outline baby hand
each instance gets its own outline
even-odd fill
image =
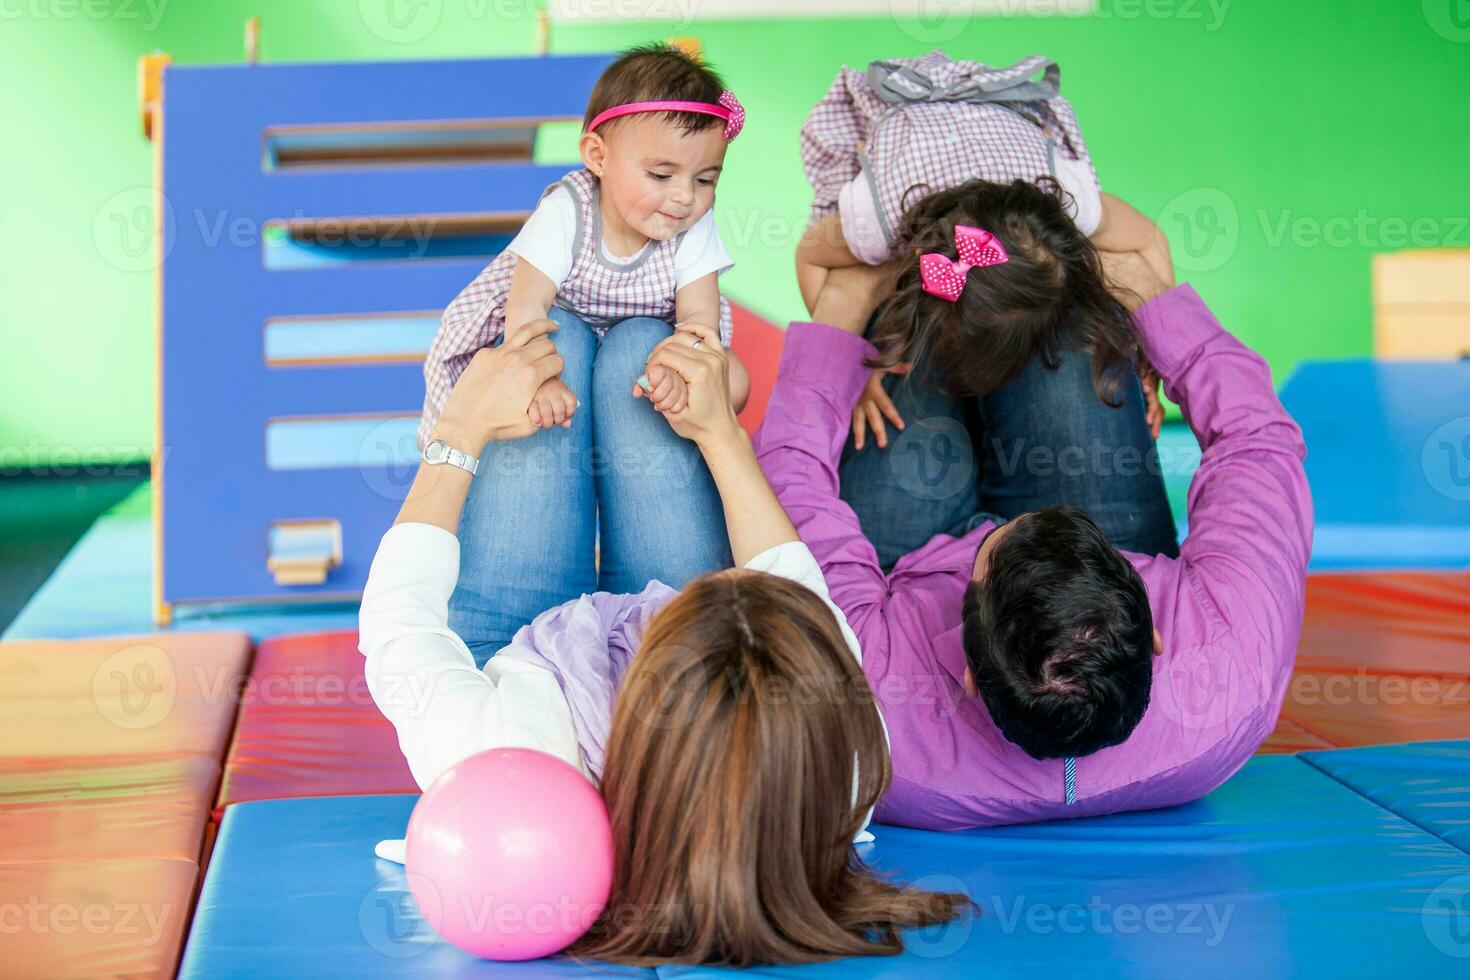
[[[527,413],[532,424],[543,429],[548,429],[556,425],[570,428],[572,417],[579,403],[575,396],[560,378],[551,378],[540,386],[533,397]]]
[[[1138,371],[1145,399],[1146,421],[1153,439],[1157,440],[1160,434],[1165,412],[1159,396],[1160,378],[1153,366],[1145,359],[1140,359],[1138,367]]]
[[[871,426],[879,448],[887,448],[887,432],[882,418],[887,417],[901,432],[905,426],[904,422],[882,384],[884,376],[889,373],[908,373],[909,365],[898,365],[891,371],[879,368],[872,371],[861,396],[852,413],[852,425],[855,450],[864,449],[867,429]]]
[[[649,386],[647,391],[641,383],[635,383],[633,387],[634,397],[647,397],[659,412],[666,414],[680,412],[687,405],[688,391],[686,382],[675,372],[660,364],[651,364],[644,376]]]

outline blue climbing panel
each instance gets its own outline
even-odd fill
[[[156,517],[161,523],[157,597],[166,608],[176,603],[351,597],[360,592],[378,539],[392,519],[414,470],[413,428],[424,398],[421,367],[414,355],[382,351],[383,328],[434,317],[506,242],[544,189],[570,168],[532,163],[530,151],[540,121],[580,120],[589,90],[610,58],[600,55],[514,59],[220,67],[171,66],[165,71],[161,145],[160,439],[155,465]],[[291,522],[337,522],[339,557],[320,584],[281,584],[267,565],[273,542],[314,540]],[[363,357],[313,358],[312,325],[321,324],[325,344],[355,320],[366,325]]]

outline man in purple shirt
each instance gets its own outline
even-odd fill
[[[793,324],[756,448],[764,470],[862,645],[865,670],[891,733],[894,780],[876,815],[885,822],[934,829],[957,829],[1166,806],[1198,798],[1237,771],[1272,730],[1289,682],[1302,614],[1313,521],[1300,430],[1279,404],[1266,363],[1223,330],[1190,286],[1168,287],[1141,262],[1124,258],[1111,271],[1137,323],[1142,347],[1199,440],[1202,457],[1188,497],[1189,533],[1178,554],[1153,531],[1155,556],[1120,550],[1090,516],[1075,508],[1028,499],[1029,508],[1001,522],[982,512],[885,566],[843,493],[839,475],[852,412],[869,374],[863,360],[876,352],[861,336],[879,286],[876,274],[861,269],[833,272],[810,324]],[[908,503],[916,512],[937,513],[924,486],[909,481]],[[1059,454],[1077,446],[1064,421],[1044,448]],[[1137,519],[1122,504],[1114,529]],[[1038,390],[1030,397],[1039,406],[1058,393]],[[905,485],[902,457],[888,467]],[[1105,458],[1092,476],[1123,461]]]

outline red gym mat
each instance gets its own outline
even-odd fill
[[[739,356],[747,368],[751,379],[751,391],[746,407],[739,415],[739,420],[747,433],[754,434],[762,422],[766,406],[777,375],[781,352],[784,344],[784,331],[745,307],[732,303],[732,318],[733,334],[731,350]]]
[[[1282,752],[1316,748],[1349,747],[1470,737],[1470,574],[1384,572],[1355,574],[1317,574],[1308,577],[1306,612],[1294,677],[1275,733],[1261,752]]]
[[[299,797],[419,792],[397,744],[396,732],[376,707],[367,688],[355,630],[274,638],[260,644],[243,694],[233,742],[226,759],[216,815],[228,804],[245,801]]]

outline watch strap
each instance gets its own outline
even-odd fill
[[[426,446],[422,454],[422,460],[431,465],[438,465],[449,464],[466,471],[472,475],[477,474],[478,464],[478,459],[457,449],[440,439],[434,439]],[[430,452],[436,446],[440,448],[440,452]]]

